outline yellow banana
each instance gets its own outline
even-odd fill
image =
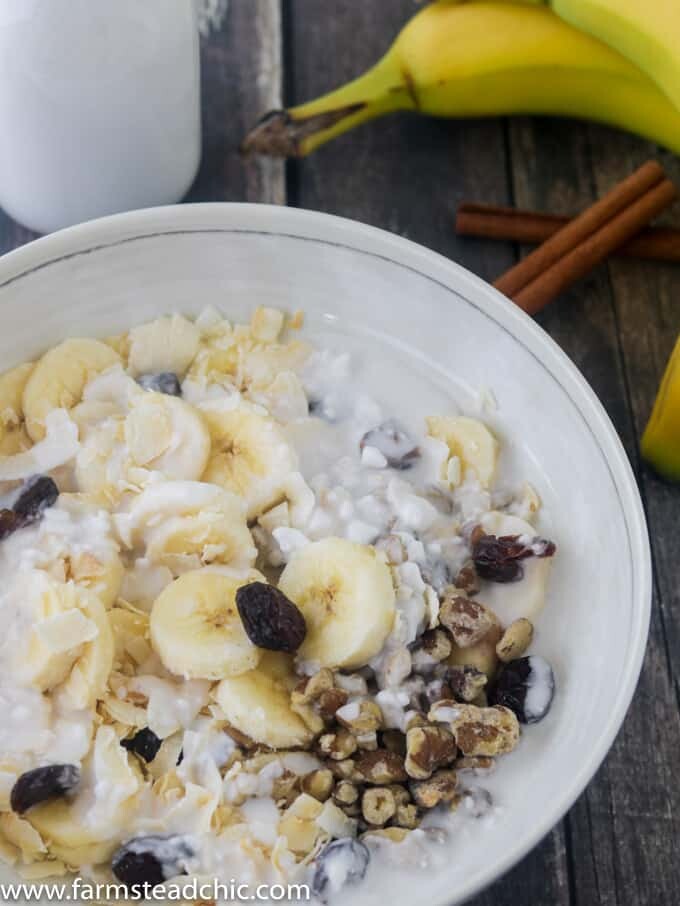
[[[680,153],[680,112],[643,72],[605,44],[567,24],[545,5],[504,0],[478,0],[461,3],[441,0],[424,8],[404,28],[386,55],[364,75],[327,95],[297,107],[268,114],[247,136],[243,149],[282,156],[305,156],[317,147],[361,123],[396,110],[410,110],[442,117],[524,114],[545,114],[583,117],[631,130]]]
[[[662,381],[651,417],[643,435],[641,447],[643,457],[662,475],[671,480],[680,481],[680,337],[679,337]]]
[[[676,0],[550,0],[550,4],[557,14],[576,27],[596,37],[624,55],[638,66],[665,92],[676,107],[680,110],[680,3]]]

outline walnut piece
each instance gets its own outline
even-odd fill
[[[365,791],[362,798],[362,814],[367,823],[376,826],[382,826],[388,822],[395,814],[397,806],[393,794],[389,788],[385,787],[372,787]]]
[[[457,593],[456,589],[448,589],[441,605],[439,616],[440,623],[450,632],[456,645],[460,648],[468,648],[480,641],[499,623],[493,612],[480,603]]]
[[[533,638],[534,630],[533,624],[527,618],[520,618],[509,625],[500,640],[496,646],[496,652],[500,660],[505,663],[515,660],[523,656],[530,645]]]
[[[394,824],[400,828],[415,829],[420,824],[420,813],[416,804],[408,803],[397,806],[394,818]]]
[[[451,732],[443,727],[433,726],[411,728],[407,733],[407,752],[405,762],[405,768],[410,777],[420,780],[429,778],[434,771],[452,762],[457,754],[457,748],[455,740]]]
[[[358,702],[352,702],[343,706],[336,714],[337,721],[358,737],[364,734],[373,733],[382,728],[384,721],[382,711],[376,702],[369,700]]]
[[[414,802],[419,806],[426,809],[431,809],[442,803],[451,803],[457,799],[457,776],[455,770],[440,770],[427,780],[413,782],[410,787]]]
[[[467,665],[461,666],[451,667],[446,676],[447,683],[454,698],[467,703],[474,701],[484,689],[487,683],[487,675],[475,667]]]
[[[443,701],[435,704],[430,710],[429,719],[435,722],[444,722],[448,724],[463,755],[470,756],[494,756],[510,752],[515,748],[519,740],[519,723],[514,713],[505,707],[480,708],[470,704],[458,704],[452,701]]]
[[[319,801],[324,802],[330,797],[334,786],[334,778],[332,773],[328,768],[323,768],[312,772],[302,777],[300,784],[302,791],[312,796]]]
[[[414,671],[424,673],[431,672],[437,664],[446,659],[451,653],[452,648],[449,636],[442,629],[435,629],[426,632],[421,636],[412,652],[412,665]]]
[[[337,688],[327,690],[324,690],[320,695],[317,702],[317,706],[319,714],[324,721],[329,722],[334,719],[338,709],[345,705],[350,694],[344,690]]]
[[[356,770],[358,775],[367,783],[378,785],[383,785],[405,781],[408,776],[404,767],[404,760],[397,754],[385,749],[377,749],[379,750],[362,752],[356,759]]]
[[[479,592],[480,588],[479,578],[476,571],[473,560],[469,559],[462,566],[454,580],[454,584],[455,588],[463,591],[469,597],[473,596]]]
[[[315,674],[301,681],[291,695],[292,704],[306,705],[317,701],[323,693],[334,688],[334,680],[332,672],[329,668],[323,668]]]
[[[353,805],[359,799],[359,789],[355,784],[348,781],[340,781],[337,785],[334,792],[334,800],[340,805],[344,806]]]
[[[323,734],[318,741],[319,749],[322,754],[334,760],[341,761],[348,758],[357,751],[357,742],[353,735],[346,729],[340,728],[336,732]]]
[[[498,657],[496,651],[496,646],[502,635],[501,625],[494,625],[486,636],[475,644],[465,648],[454,646],[451,655],[446,662],[451,666],[471,666],[486,674],[490,680],[495,674],[498,666]]]

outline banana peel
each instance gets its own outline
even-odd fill
[[[564,21],[546,3],[517,0],[438,0],[417,13],[404,27],[384,57],[362,76],[322,97],[296,107],[268,113],[245,138],[242,150],[284,157],[303,157],[324,143],[363,123],[399,109],[440,117],[472,117],[519,114],[558,115],[590,119],[632,131],[680,154],[680,113],[652,79],[614,49]]]
[[[641,447],[643,458],[662,476],[672,481],[680,481],[680,336],[679,336],[662,381],[650,419],[642,438]]]

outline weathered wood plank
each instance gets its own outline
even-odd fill
[[[502,121],[444,122],[403,115],[370,124],[333,142],[291,168],[292,201],[298,205],[351,217],[401,234],[451,257],[485,278],[492,278],[515,262],[512,246],[456,238],[452,224],[456,204],[465,198],[508,204],[511,200],[507,175],[506,138]],[[333,3],[333,16],[315,0],[291,0],[286,59],[293,58],[287,103],[298,103],[322,93],[360,73],[383,53],[400,27],[418,9],[411,0],[394,0],[389,4],[356,3],[343,0]],[[560,906],[569,903],[569,885],[565,839],[560,826],[526,860],[500,882],[472,902],[477,906]]]
[[[280,161],[257,158],[242,158],[238,147],[247,130],[264,111],[281,105],[282,60],[281,55],[281,0],[230,0],[227,14],[220,28],[202,40],[202,88],[204,149],[203,160],[196,182],[189,194],[188,201],[246,201],[285,204],[285,165]]]
[[[574,902],[580,906],[595,904],[675,904],[680,897],[680,871],[673,855],[677,847],[678,792],[671,779],[680,742],[680,723],[668,656],[668,637],[664,623],[666,587],[655,603],[648,654],[635,701],[616,743],[599,774],[568,818]],[[641,413],[649,410],[658,375],[646,360],[644,343],[655,347],[659,359],[668,340],[661,336],[661,324],[668,324],[670,298],[661,287],[672,283],[671,268],[628,262],[602,268],[541,315],[540,321],[580,367],[608,409],[635,466],[639,466],[636,447],[642,423]],[[555,121],[517,122],[512,127],[513,170],[517,204],[568,213],[578,211],[655,151],[647,144],[608,129]],[[671,534],[670,512],[656,514],[662,502],[646,493],[654,540]],[[654,330],[643,326],[651,294],[662,299]],[[678,584],[678,547],[674,559],[667,562],[666,585]],[[644,477],[645,491],[650,491],[650,478]],[[631,415],[629,396],[635,401]]]

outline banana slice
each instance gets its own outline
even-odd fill
[[[252,519],[281,502],[285,496],[285,485],[290,473],[297,470],[297,457],[275,421],[252,407],[243,404],[236,408],[228,409],[207,405],[201,408],[212,438],[212,453],[202,480],[219,485],[235,493],[246,501],[248,518]]]
[[[81,781],[75,798],[59,799],[36,806],[27,813],[27,819],[48,843],[50,852],[74,868],[107,861],[118,844],[121,833],[125,830],[134,814],[141,786],[139,770],[134,760],[122,747],[112,727],[102,726],[98,730],[91,750],[83,764]]]
[[[499,452],[498,442],[489,429],[478,420],[463,416],[432,416],[425,419],[429,435],[446,443],[449,449],[451,458],[457,457],[460,463],[462,481],[471,472],[475,474],[481,486],[486,489],[490,487],[494,480]],[[453,471],[448,469],[448,463],[446,473],[441,477],[451,479]]]
[[[128,365],[130,373],[135,376],[143,374],[157,374],[169,371],[181,377],[187,371],[198,351],[201,338],[201,331],[197,326],[179,314],[171,317],[164,317],[133,329],[129,335],[129,354]]]
[[[338,538],[329,538],[306,545],[294,553],[281,575],[279,586],[282,592],[301,609],[307,624],[307,636],[299,652],[299,658],[324,666],[355,668],[364,665],[379,652],[393,627],[395,618],[395,594],[389,569],[373,548]]]
[[[124,425],[125,440],[132,462],[137,466],[160,472],[169,479],[185,479],[192,480],[200,478],[206,467],[210,454],[210,437],[207,428],[196,410],[178,398],[160,393],[148,392],[134,399]]]
[[[505,627],[522,616],[532,621],[538,616],[545,606],[553,558],[531,557],[521,561],[525,576],[518,582],[504,584],[485,581],[481,582],[480,597],[484,604],[496,613]],[[537,533],[535,527],[518,517],[495,511],[485,515],[480,522],[485,532],[498,536],[513,535],[523,535],[533,539]]]
[[[152,645],[169,671],[184,678],[217,680],[243,673],[256,667],[262,652],[252,644],[245,632],[236,606],[235,597],[238,588],[252,581],[266,581],[263,576],[254,570],[243,573],[202,569],[184,574],[162,592],[153,605],[150,623]]]
[[[214,693],[227,721],[234,727],[258,743],[277,749],[308,747],[314,735],[299,715],[291,709],[291,691],[297,681],[290,658],[270,652],[265,652],[257,668],[241,675],[223,679]]]
[[[246,569],[254,565],[257,554],[246,520],[245,507],[241,500],[229,492],[212,484],[188,481],[184,482],[164,482],[150,486],[135,499],[129,513],[116,517],[119,529],[128,547],[143,547],[144,555],[150,562],[167,567],[176,575],[211,564],[227,565],[237,569]]]
[[[61,584],[44,572],[37,570],[23,577],[24,619],[29,620],[29,627],[24,644],[18,644],[15,656],[15,669],[19,681],[45,692],[59,688],[60,695],[70,698],[81,682],[86,683],[88,692],[85,703],[81,705],[82,695],[76,696],[76,704],[83,707],[93,703],[104,690],[113,662],[113,639],[104,606],[96,596],[70,582]]]
[[[0,376],[0,456],[11,456],[26,450],[31,446],[31,442],[25,429],[23,411],[22,400],[25,387],[34,368],[33,362],[19,366]]]
[[[52,410],[62,408],[68,411],[81,401],[84,388],[91,378],[121,361],[116,352],[104,343],[91,339],[74,338],[66,341],[50,350],[42,357],[29,377],[23,393],[23,408],[28,433],[33,441],[40,441],[45,435],[45,418]]]

